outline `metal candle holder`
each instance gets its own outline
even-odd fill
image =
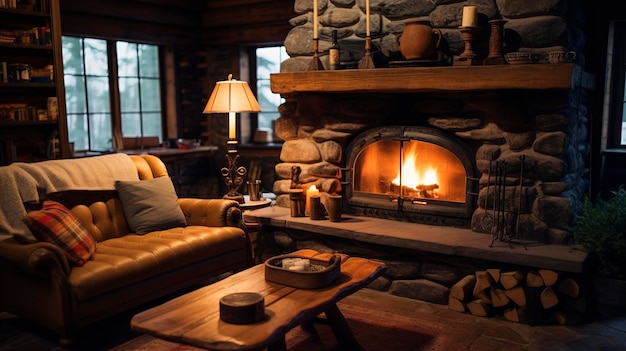
[[[317,38],[313,38],[313,49],[314,53],[313,58],[309,66],[308,70],[311,71],[320,70],[324,70],[324,68],[319,57],[319,53],[318,55],[319,49],[319,39]]]
[[[477,56],[472,47],[473,43],[477,36],[480,31],[480,27],[469,26],[463,27],[462,25],[459,29],[461,33],[461,37],[464,42],[464,51],[459,57],[456,64],[461,65],[482,65],[482,63],[476,58]]]

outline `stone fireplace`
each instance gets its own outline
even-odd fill
[[[585,148],[586,130],[579,110],[582,87],[573,64],[546,64],[469,67],[411,68],[387,68],[359,72],[359,70],[283,73],[272,76],[272,86],[286,98],[276,125],[276,132],[285,140],[276,170],[281,179],[273,184],[279,206],[289,206],[287,193],[291,185],[290,173],[294,164],[302,168],[299,186],[306,189],[312,184],[324,192],[344,194],[349,213],[382,216],[397,219],[443,225],[468,226],[475,232],[488,233],[500,232],[523,240],[556,243],[568,242],[571,208],[580,202],[586,189],[585,168],[582,159]],[[385,190],[363,191],[361,182],[353,176],[379,170],[381,165],[363,166],[356,162],[361,154],[379,139],[389,139],[391,153],[375,157],[379,162],[392,163],[398,160],[401,145],[410,148],[411,141],[426,141],[454,155],[456,159],[446,172],[455,177],[459,170],[463,171],[462,202],[456,197],[446,200],[435,199],[403,193],[389,184]],[[432,211],[424,213],[424,202],[433,203]],[[363,206],[364,198],[380,206]],[[426,154],[435,154],[432,148],[423,150]],[[386,210],[401,209],[392,216]],[[449,207],[442,211],[441,206],[448,203]],[[395,190],[398,195],[389,196]]]
[[[520,6],[515,0],[477,1],[482,36],[475,44],[476,53],[485,58],[489,39],[488,19],[504,19],[504,50],[536,54],[540,59],[531,64],[509,64],[478,66],[456,66],[455,60],[464,48],[458,29],[464,2],[407,2],[372,1],[372,35],[377,68],[372,70],[306,71],[312,59],[312,18],[309,3],[296,1],[293,28],[284,43],[291,57],[282,64],[281,73],[271,76],[272,90],[287,100],[280,108],[281,117],[276,121],[276,135],[285,141],[276,171],[280,179],[274,185],[278,205],[287,207],[292,166],[299,166],[302,170],[299,187],[314,185],[323,192],[343,194],[346,213],[449,226],[469,227],[474,232],[495,234],[536,242],[565,243],[569,240],[572,209],[579,207],[587,188],[585,158],[588,149],[585,100],[590,78],[574,63],[549,63],[543,58],[551,51],[578,50],[584,41],[577,27],[582,15],[574,2],[563,0]],[[365,30],[364,1],[348,2],[320,1],[320,59],[327,68],[327,51],[332,30],[337,28],[344,67],[354,67],[363,55]],[[443,33],[442,61],[428,67],[387,68],[386,63],[400,59],[396,33],[401,33],[407,18],[427,19]],[[445,191],[439,181],[413,185],[392,183],[398,174],[381,173],[383,164],[403,171],[402,159],[416,143],[427,143],[429,147],[420,146],[422,154],[452,154],[449,162],[436,171],[442,178],[461,178],[449,198],[440,198]],[[376,138],[386,138],[385,134],[394,134],[375,151]],[[377,161],[362,165],[364,155]],[[411,175],[402,174],[406,184]]]

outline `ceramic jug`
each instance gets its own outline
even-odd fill
[[[422,60],[430,59],[433,55],[435,51],[440,45],[443,36],[441,30],[437,28],[432,28],[429,21],[423,21],[416,20],[412,21],[407,21],[403,32],[397,35],[397,39],[399,44],[400,50],[403,56],[407,60],[423,59]]]

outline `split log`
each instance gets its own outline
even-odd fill
[[[459,312],[464,313],[467,309],[465,303],[458,299],[452,296],[449,296],[448,301],[448,309]]]
[[[500,279],[501,271],[501,269],[493,268],[491,269],[487,269],[487,271],[492,278],[495,283],[499,283]]]
[[[480,299],[484,302],[490,304],[492,304],[492,300],[490,294],[490,289],[487,289],[474,293],[473,295],[475,299]]]
[[[542,292],[540,296],[541,305],[542,305],[544,309],[549,309],[557,305],[559,301],[559,299],[554,290],[552,287],[546,287]]]
[[[451,296],[461,301],[464,301],[471,297],[472,292],[476,281],[475,275],[467,275],[455,284],[450,288],[450,296]]]
[[[514,322],[522,323],[526,323],[526,317],[525,308],[512,306],[513,307],[506,308],[503,312],[503,316],[506,320]]]
[[[494,281],[487,271],[477,271],[475,272],[476,282],[473,291],[473,296],[476,297],[489,288],[494,284]]]
[[[500,282],[504,289],[510,289],[517,286],[522,282],[525,277],[525,275],[521,270],[517,270],[515,271],[505,272],[501,273],[500,278]]]
[[[502,289],[498,289],[494,287],[490,288],[490,294],[492,302],[492,306],[495,307],[501,307],[505,306],[509,304],[510,300]]]
[[[515,322],[522,323],[530,325],[536,325],[545,319],[545,312],[538,308],[533,308],[529,306],[518,307],[512,306],[505,309],[503,313],[503,317],[507,320]]]
[[[583,322],[583,318],[581,314],[574,310],[560,308],[556,308],[551,312],[554,319],[558,324],[563,325],[574,325],[579,324]]]
[[[562,293],[563,294],[572,298],[578,298],[580,295],[580,289],[579,285],[574,279],[570,278],[563,278],[559,283],[558,288],[558,292]]]
[[[544,269],[539,269],[538,272],[541,277],[542,277],[543,281],[543,283],[547,286],[551,286],[555,285],[558,280],[560,274],[552,270]]]
[[[505,290],[504,292],[507,297],[514,303],[518,306],[525,306],[527,302],[526,297],[525,289],[521,286],[516,286],[516,287],[509,289]]]
[[[490,315],[491,313],[491,305],[487,303],[480,299],[476,299],[467,303],[467,307],[471,314],[477,316],[485,317]]]
[[[536,271],[529,271],[526,276],[526,285],[529,287],[541,287],[545,285],[543,279],[540,274]]]

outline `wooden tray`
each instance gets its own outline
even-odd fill
[[[341,265],[341,257],[338,255],[333,255],[329,261],[303,256],[287,254],[273,257],[265,261],[265,279],[268,281],[302,289],[316,289],[325,287],[332,284],[341,274],[340,263]],[[282,260],[287,258],[299,258],[311,260],[309,264],[324,267],[320,270],[314,271],[293,271],[282,268]]]

